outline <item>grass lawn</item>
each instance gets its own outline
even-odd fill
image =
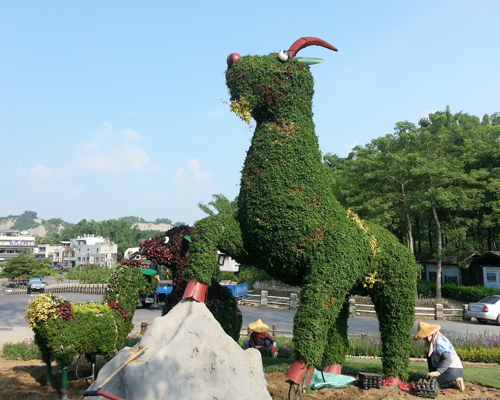
[[[493,367],[486,367],[464,366],[464,380],[467,381],[477,383],[481,385],[500,389],[500,381],[498,378],[500,375],[500,364]],[[347,358],[343,365],[342,372],[345,375],[356,376],[358,372],[364,372],[378,374],[382,375],[382,364],[380,359],[371,359]],[[293,360],[289,359],[267,358],[263,358],[264,372],[286,372]],[[409,367],[409,382],[416,382],[428,372],[426,363],[411,363]]]

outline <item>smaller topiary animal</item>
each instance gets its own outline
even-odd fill
[[[140,268],[127,266],[120,264],[113,273],[110,278],[107,289],[101,302],[74,304],[50,293],[40,294],[26,306],[26,320],[35,333],[35,342],[39,348],[47,368],[47,386],[52,386],[51,360],[55,360],[63,369],[62,392],[62,398],[67,399],[67,377],[68,367],[77,355],[93,355],[100,354],[110,359],[122,348],[124,340],[133,328],[132,318],[140,295],[156,290],[156,280],[150,275],[144,275]]]
[[[183,225],[171,229],[161,236],[146,240],[141,243],[141,252],[148,260],[160,265],[167,266],[173,275],[173,290],[165,298],[162,315],[166,314],[181,301],[188,283],[184,280],[184,274],[189,258],[189,246],[190,242],[185,238],[190,238],[194,228]],[[242,315],[240,311],[236,300],[229,289],[221,286],[215,278],[212,278],[210,287],[207,292],[206,306],[211,312],[227,334],[232,337],[235,341],[239,340],[242,323]],[[219,267],[214,260],[213,267],[214,273]]]

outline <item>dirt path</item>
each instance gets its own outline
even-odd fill
[[[60,400],[60,394],[58,390],[50,390],[44,386],[45,380],[45,365],[40,361],[10,361],[0,357],[0,400]],[[395,387],[384,387],[380,389],[363,390],[352,385],[342,389],[325,389],[317,391],[310,391],[302,396],[303,400],[343,400],[347,399],[366,400],[383,400],[416,399],[416,397],[406,393]],[[449,389],[450,394],[438,396],[438,400],[450,399],[465,399],[470,400],[480,398],[487,398],[500,399],[500,389],[485,388],[466,382],[466,392],[461,393],[457,390]],[[274,400],[287,400],[289,387],[285,380],[283,373],[271,373],[266,375],[269,390]],[[69,393],[68,400],[80,400],[83,392],[88,386],[87,382],[76,379],[74,366],[69,369],[68,379]],[[60,388],[61,384],[61,372],[54,366],[53,371],[55,387]],[[84,363],[79,371],[79,375],[89,375],[90,371],[89,365]],[[98,367],[102,366],[102,360]]]

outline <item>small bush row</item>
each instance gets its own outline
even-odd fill
[[[442,287],[442,297],[463,302],[465,304],[471,302],[476,302],[490,295],[500,295],[500,289],[490,288],[482,286],[459,286],[451,284],[444,284]],[[436,282],[419,281],[417,283],[417,290],[419,298],[435,298],[436,294]]]
[[[473,362],[496,363],[500,364],[500,334],[489,335],[485,334],[471,334],[465,337],[461,336],[446,335],[451,342],[462,361]],[[381,357],[382,355],[379,335],[362,335],[349,338],[349,355],[354,356],[358,356]],[[424,340],[412,341],[410,353],[410,357],[415,358],[426,358],[429,349],[424,345]]]
[[[3,346],[3,357],[9,360],[22,360],[27,361],[35,359],[41,359],[41,355],[37,345],[34,342],[32,338],[26,339],[22,342],[16,343],[5,343]]]
[[[478,349],[469,349],[471,350],[463,349],[456,349],[457,353],[462,361],[482,363],[495,363],[500,364],[500,348],[480,348]]]
[[[473,362],[495,363],[500,364],[500,335],[480,335],[470,335],[466,337],[459,337],[447,336],[453,344],[458,354],[462,361]],[[349,338],[349,350],[348,354],[352,356],[375,357],[381,357],[380,335],[362,335]],[[28,339],[19,343],[6,343],[3,347],[3,357],[9,360],[29,360],[41,358],[38,348],[34,343],[32,339]],[[410,357],[415,358],[425,358],[428,350],[425,346],[423,340],[412,342]],[[292,339],[288,337],[279,336],[275,338],[277,343],[277,350],[281,347],[294,348]],[[124,342],[124,347],[132,347],[141,340],[141,335],[130,335]],[[238,343],[243,348],[243,338],[241,338]]]

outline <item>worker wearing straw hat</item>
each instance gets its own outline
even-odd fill
[[[276,342],[274,338],[268,333],[269,329],[269,326],[265,324],[259,319],[258,320],[248,325],[248,329],[252,331],[249,339],[244,339],[244,345],[245,349],[251,348],[266,348],[270,349],[272,354],[274,354],[276,347]]]
[[[429,373],[424,376],[427,378],[435,378],[442,389],[449,388],[456,388],[461,391],[465,391],[465,385],[463,379],[463,365],[454,348],[450,341],[442,334],[438,331],[441,329],[441,325],[431,325],[424,322],[419,322],[418,330],[414,337],[414,340],[424,339],[425,344],[429,349],[427,357]]]

